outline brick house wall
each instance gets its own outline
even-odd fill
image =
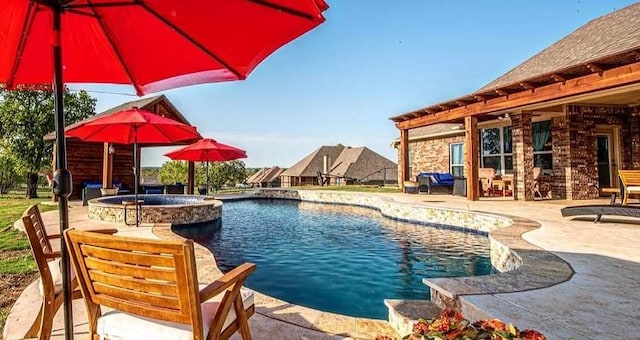
[[[450,172],[450,143],[464,143],[464,131],[460,134],[438,138],[431,138],[419,140],[410,140],[408,148],[411,156],[410,163],[410,179],[414,180],[417,175],[422,171],[433,172]],[[399,164],[398,172],[399,184],[401,181],[402,171]],[[399,148],[398,150],[398,159],[400,159]]]
[[[631,140],[632,130],[630,121],[638,119],[630,115],[630,109],[622,107],[589,106],[567,105],[566,110],[569,133],[569,154],[570,170],[566,182],[571,185],[571,189],[567,191],[567,199],[579,200],[584,199],[595,199],[599,197],[597,156],[595,147],[596,143],[596,125],[615,125],[620,127],[622,164],[622,168],[627,168],[634,163],[634,154],[639,153],[631,147],[632,143],[624,142]],[[637,131],[637,124],[632,128]]]

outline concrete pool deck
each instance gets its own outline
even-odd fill
[[[579,339],[635,339],[640,329],[640,259],[640,220],[604,217],[601,224],[594,224],[591,219],[561,218],[560,211],[563,206],[595,203],[606,204],[609,200],[585,201],[545,201],[523,202],[500,198],[488,198],[474,202],[448,195],[401,194],[373,194],[411,205],[421,205],[510,215],[531,219],[540,223],[541,227],[522,235],[525,240],[556,255],[569,263],[575,272],[569,281],[547,288],[511,293],[465,296],[464,298],[491,315],[524,328],[533,328],[541,331],[550,339],[565,339],[572,337]],[[287,304],[264,296],[257,298],[257,313],[249,320],[255,339],[315,339],[372,338],[377,334],[386,334],[389,330],[379,323],[346,318]],[[7,325],[7,339],[19,338],[20,331],[28,327],[27,315],[34,315],[39,304],[37,286],[31,285],[17,303],[32,309],[31,314],[18,306],[12,310]],[[70,225],[80,227],[105,227],[105,222],[89,221],[85,209],[73,203],[70,212]],[[154,237],[151,226],[136,229],[119,225],[122,235]],[[82,301],[76,299],[74,306],[78,336],[82,334],[84,307]],[[43,214],[48,228],[57,231],[57,212]],[[62,313],[57,314],[53,338],[61,338]],[[280,318],[274,318],[274,314],[280,314]]]

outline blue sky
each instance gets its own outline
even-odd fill
[[[449,0],[445,1],[415,0],[389,1],[327,0],[331,6],[325,14],[327,21],[314,30],[278,50],[268,58],[244,81],[198,85],[163,92],[170,100],[204,136],[245,149],[249,157],[244,160],[248,167],[278,166],[289,167],[321,145],[365,146],[397,162],[397,153],[389,144],[400,135],[389,117],[438,102],[468,94],[481,87],[592,19],[635,2],[628,0],[596,0],[476,1]],[[112,93],[134,94],[132,88],[125,86],[76,86],[70,89],[85,88],[97,100],[97,113],[137,97]],[[173,148],[157,148],[143,150],[142,166],[158,166],[169,159],[161,156]]]

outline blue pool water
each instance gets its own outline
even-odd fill
[[[428,299],[429,289],[422,282],[422,278],[482,275],[491,272],[489,244],[487,237],[475,234],[401,222],[384,218],[375,210],[358,207],[321,204],[282,200],[248,200],[224,203],[222,223],[217,225],[180,228],[175,231],[204,245],[214,252],[218,266],[224,272],[244,262],[257,263],[257,269],[247,280],[246,285],[257,291],[296,304],[320,310],[361,317],[387,319],[387,312],[383,299]]]

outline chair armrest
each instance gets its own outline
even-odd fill
[[[54,251],[56,252],[46,253],[43,254],[46,259],[53,259],[61,257],[61,252],[59,251]]]
[[[93,232],[103,234],[112,235],[118,232],[118,229],[114,228],[104,228],[100,229],[87,229],[82,231]]]
[[[255,269],[256,265],[252,263],[245,263],[230,271],[217,280],[200,290],[200,298],[202,302],[206,301],[215,296],[225,291],[227,288],[240,281],[244,281],[248,275],[252,273]]]

